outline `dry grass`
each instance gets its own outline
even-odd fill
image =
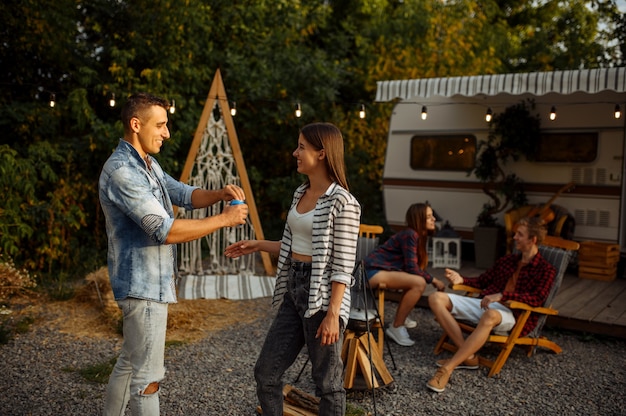
[[[62,332],[81,337],[120,337],[119,326],[121,314],[113,297],[106,268],[103,268],[85,277],[85,284],[78,289],[74,298],[68,301],[50,302],[40,306],[41,310],[46,316],[46,323],[54,325]],[[267,298],[243,301],[197,299],[195,300],[179,300],[179,303],[170,305],[168,321],[167,340],[172,341],[194,342],[207,336],[210,332],[229,327],[240,322],[250,322],[270,310],[270,302]]]

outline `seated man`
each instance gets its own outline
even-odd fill
[[[546,229],[540,218],[521,218],[513,239],[519,253],[507,255],[498,260],[494,266],[476,278],[461,277],[457,271],[446,269],[445,276],[452,284],[462,284],[482,289],[481,298],[474,298],[443,292],[434,292],[429,297],[429,305],[438,322],[458,349],[451,359],[437,361],[439,368],[432,379],[427,384],[428,389],[443,393],[454,368],[478,369],[478,357],[476,353],[485,343],[492,330],[499,332],[507,332],[513,328],[517,314],[503,304],[507,301],[519,301],[534,306],[541,306],[545,301],[553,284],[556,273],[556,269],[538,253],[538,246],[546,235]],[[471,322],[478,326],[465,340],[457,319]],[[532,314],[524,326],[521,336],[526,335],[536,326],[538,317]]]

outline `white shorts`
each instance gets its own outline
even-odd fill
[[[457,320],[468,321],[474,324],[478,323],[484,312],[480,305],[482,299],[449,293],[449,298],[452,304],[452,314]],[[511,309],[499,302],[492,302],[488,307],[498,311],[501,316],[501,323],[492,329],[499,334],[506,334],[512,329],[515,324],[515,318]]]

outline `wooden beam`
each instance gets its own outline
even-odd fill
[[[233,120],[230,111],[229,103],[219,68],[215,75],[205,103],[203,111],[191,145],[187,159],[181,175],[181,181],[187,183],[195,162],[202,138],[207,128],[209,119],[215,106],[216,101],[221,111],[221,115],[225,124],[230,144],[235,161],[235,165],[241,182],[241,186],[246,196],[246,203],[249,208],[249,215],[257,238],[261,240],[265,238],[258,213],[244,160],[242,154]],[[260,252],[265,272],[268,276],[273,275],[275,271],[268,252]]]

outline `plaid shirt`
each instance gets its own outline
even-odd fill
[[[431,283],[433,278],[429,273],[420,268],[418,259],[417,251],[419,236],[417,232],[409,227],[395,234],[365,258],[365,266],[367,270],[403,271],[414,275],[418,275],[424,278],[427,283]]]
[[[474,278],[464,277],[463,284],[482,289],[481,297],[502,292],[502,303],[510,300],[522,302],[534,307],[542,306],[545,302],[553,285],[556,273],[556,269],[538,253],[522,269],[521,267],[514,292],[508,292],[504,291],[507,281],[514,273],[521,258],[521,253],[507,255],[499,259],[495,265],[479,276]],[[535,314],[531,314],[523,329],[521,336],[528,334],[536,326],[539,316]],[[521,312],[513,311],[516,318]]]

